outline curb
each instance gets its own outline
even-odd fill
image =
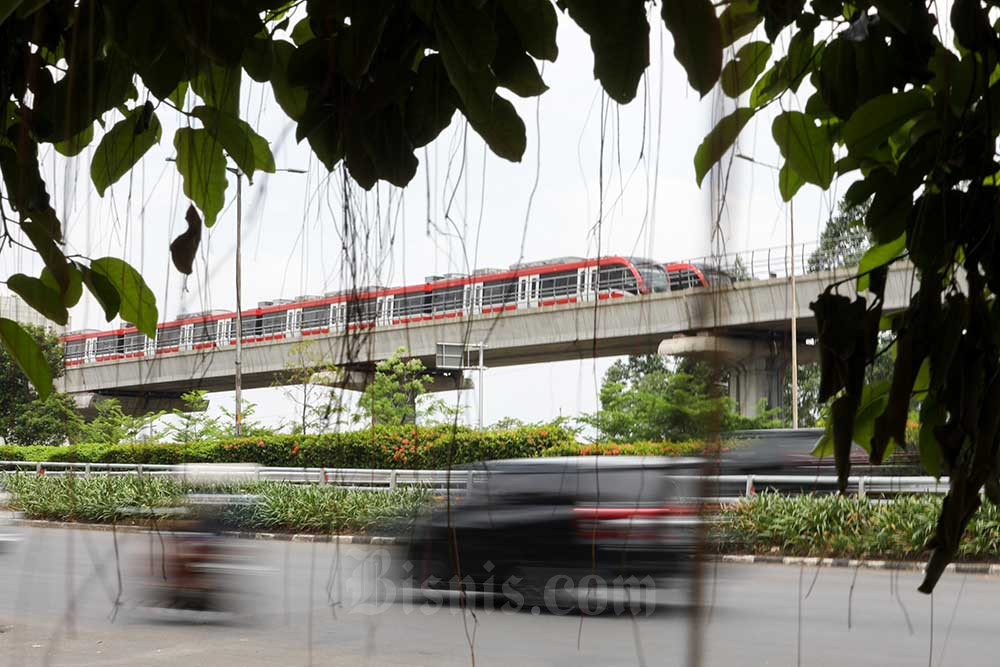
[[[729,563],[752,564],[771,564],[819,567],[859,568],[880,570],[911,571],[923,572],[927,565],[923,562],[911,561],[864,560],[860,559],[776,556],[772,555],[723,555],[709,556],[712,561]],[[988,575],[1000,575],[1000,563],[951,563],[946,566],[945,571],[958,573]]]
[[[791,556],[715,554],[706,556],[706,561],[741,564],[764,564],[809,567],[824,567],[923,572],[926,567],[925,562]],[[301,534],[243,531],[224,531],[223,536],[249,540],[313,543],[364,544],[386,546],[408,544],[407,537],[355,535]],[[126,533],[149,533],[152,529],[145,526],[66,522],[24,519],[14,519],[13,524],[21,526],[47,528],[59,528],[110,532],[114,529]],[[991,575],[1000,576],[1000,563],[952,563],[946,566],[945,571],[964,574]]]
[[[388,546],[408,543],[404,537],[353,535],[305,534],[240,531],[224,531],[221,535],[241,539],[267,541],[277,541],[319,543],[366,544]],[[146,526],[128,525],[120,525],[114,526],[107,524],[64,522],[24,519],[16,519],[11,523],[15,525],[29,527],[87,530],[103,532],[144,533],[152,532],[152,528]]]

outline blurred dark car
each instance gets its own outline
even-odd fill
[[[523,600],[530,605],[541,601],[554,584],[564,590],[596,584],[605,591],[632,578],[649,583],[686,575],[699,534],[700,506],[697,497],[700,460],[645,457],[596,456],[496,461],[473,467],[486,473],[459,501],[435,509],[417,525],[407,554],[414,586],[425,589],[441,588],[496,592]]]
[[[723,435],[723,440],[730,444],[727,451],[721,456],[723,472],[730,474],[771,474],[800,472],[805,473],[825,471],[824,466],[832,465],[832,460],[815,458],[811,453],[824,433],[824,428],[779,429],[781,428],[730,432]]]

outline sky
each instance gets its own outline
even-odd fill
[[[543,76],[550,89],[539,98],[522,99],[501,90],[515,105],[527,127],[528,145],[521,163],[510,163],[493,155],[459,114],[435,142],[417,153],[421,167],[405,190],[381,184],[368,193],[354,186],[349,201],[360,231],[359,251],[369,272],[358,282],[397,285],[421,283],[426,275],[508,265],[521,259],[622,254],[677,260],[788,243],[788,207],[780,201],[774,169],[782,161],[769,132],[774,110],[761,114],[746,127],[735,152],[757,161],[734,159],[717,235],[711,236],[717,211],[707,177],[701,190],[696,184],[692,156],[715,119],[734,109],[734,101],[714,93],[702,99],[688,86],[683,70],[672,56],[673,42],[655,11],[650,14],[651,64],[632,103],[622,107],[605,98],[593,76],[593,60],[586,34],[560,12],[558,61],[544,64]],[[43,155],[43,168],[56,209],[64,221],[68,250],[90,258],[119,255],[138,268],[157,297],[161,322],[184,312],[234,308],[235,182],[231,177],[222,215],[204,237],[193,275],[186,278],[170,265],[168,243],[183,230],[187,203],[173,162],[172,130],[189,123],[186,117],[162,104],[156,112],[164,128],[163,138],[127,176],[100,197],[89,180],[89,164],[97,141],[72,160],[50,153]],[[242,115],[271,145],[278,168],[304,169],[306,173],[258,174],[243,190],[243,308],[262,300],[323,293],[349,286],[341,237],[343,202],[340,171],[330,174],[295,137],[294,126],[274,101],[268,86],[243,79]],[[487,369],[484,382],[485,423],[511,416],[530,423],[596,410],[601,377],[614,358]],[[807,184],[795,200],[795,241],[815,241],[846,184],[825,193]],[[280,388],[245,391],[245,398],[257,404],[255,417],[274,425],[291,418],[295,406]],[[95,301],[88,293],[71,312],[72,329],[110,329]],[[41,269],[35,256],[8,251],[0,259],[0,271],[36,273]],[[464,418],[475,423],[476,393],[444,397],[470,406]],[[213,412],[233,404],[230,392],[210,395]]]

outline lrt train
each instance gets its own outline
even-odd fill
[[[487,314],[595,300],[615,299],[674,289],[668,269],[661,262],[633,257],[613,256],[596,259],[569,257],[513,264],[509,269],[481,269],[470,275],[429,276],[423,284],[392,288],[371,286],[288,300],[265,301],[242,313],[242,342],[249,345],[292,337],[320,335],[335,332],[352,332],[476,314]],[[229,311],[208,311],[188,314],[158,325],[155,339],[150,339],[130,325],[113,331],[81,331],[62,336],[66,367],[136,358],[148,358],[191,350],[211,349],[235,345],[235,314]]]

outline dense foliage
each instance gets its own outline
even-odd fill
[[[712,433],[749,429],[769,428],[781,425],[774,412],[763,407],[759,417],[749,418],[738,414],[733,400],[720,394],[716,371],[707,364],[686,360],[675,364],[654,353],[616,361],[605,374],[600,391],[601,409],[596,413],[582,417],[581,421],[595,428],[601,439],[619,442],[650,441],[676,441],[705,438]]]
[[[721,528],[725,533],[725,550],[765,554],[774,549],[784,555],[915,560],[926,556],[928,542],[933,535],[942,504],[942,497],[929,495],[901,496],[881,503],[855,496],[823,495],[795,496],[765,493],[724,509]],[[972,520],[960,544],[957,555],[966,560],[995,560],[1000,554],[1000,509],[988,504]]]
[[[245,462],[271,466],[296,467],[415,469],[440,469],[476,461],[537,456],[545,449],[573,442],[571,436],[561,429],[528,427],[507,431],[482,432],[462,427],[389,427],[381,426],[366,430],[314,435],[271,435],[248,438],[234,438],[174,444],[79,444],[65,447],[25,446],[0,446],[0,459],[7,460],[167,464],[207,462]]]
[[[17,364],[15,359],[6,349],[0,348],[0,438],[6,442],[29,442],[52,445],[63,444],[78,431],[82,421],[76,416],[73,399],[53,392],[41,399]],[[45,365],[52,377],[60,377],[63,371],[63,356],[62,347],[54,333],[35,326],[25,325],[24,332],[34,341],[43,357]]]

